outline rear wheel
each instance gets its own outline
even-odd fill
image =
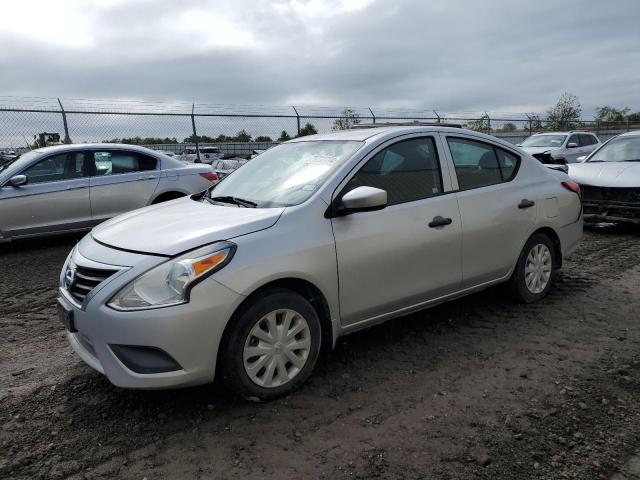
[[[222,346],[221,366],[224,380],[230,389],[245,399],[262,401],[271,400],[288,394],[299,387],[310,376],[318,357],[321,341],[321,328],[317,313],[313,307],[305,298],[294,292],[284,289],[271,289],[266,291],[241,310],[231,325]]]
[[[556,264],[555,246],[551,240],[547,235],[540,233],[536,233],[528,240],[523,249],[517,263],[516,268],[510,282],[513,293],[517,300],[526,303],[532,303],[546,296],[553,282],[555,276]]]

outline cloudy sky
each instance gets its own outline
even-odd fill
[[[598,105],[608,104],[640,111],[640,0],[585,1],[413,0],[72,0],[43,1],[22,0],[3,3],[0,33],[0,95],[203,102],[226,104],[361,106],[437,109],[444,111],[534,112],[546,110],[564,90],[578,95],[587,118]]]

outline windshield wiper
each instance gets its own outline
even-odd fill
[[[209,197],[209,200],[216,202],[229,203],[233,204],[247,208],[257,208],[257,203],[252,201],[232,196],[218,196],[216,197]]]

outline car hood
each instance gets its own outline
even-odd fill
[[[553,151],[558,149],[560,147],[519,147],[527,153],[531,155],[538,153],[541,153]]]
[[[572,180],[580,184],[608,187],[640,187],[640,162],[585,162],[587,163],[569,164],[569,175]]]
[[[93,229],[92,234],[94,239],[109,246],[132,251],[171,256],[220,240],[226,240],[274,226],[285,208],[239,208],[233,205],[220,206],[193,200],[188,197],[139,209],[113,218]]]

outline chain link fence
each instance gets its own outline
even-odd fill
[[[452,123],[497,136],[515,144],[520,143],[531,134],[549,130],[548,122],[538,116],[480,112],[446,112],[365,108],[291,107],[274,107],[251,105],[156,103],[140,101],[113,101],[24,97],[0,97],[0,151],[11,150],[21,152],[58,141],[67,143],[106,142],[139,144],[179,154],[187,148],[218,146],[226,156],[248,155],[257,150],[268,148],[280,141],[317,132],[321,133],[347,127],[354,123],[398,123],[411,122]],[[605,124],[594,120],[583,120],[568,126],[574,129],[580,129],[594,132],[604,141],[622,132],[640,128],[640,124],[627,122],[610,122]]]

